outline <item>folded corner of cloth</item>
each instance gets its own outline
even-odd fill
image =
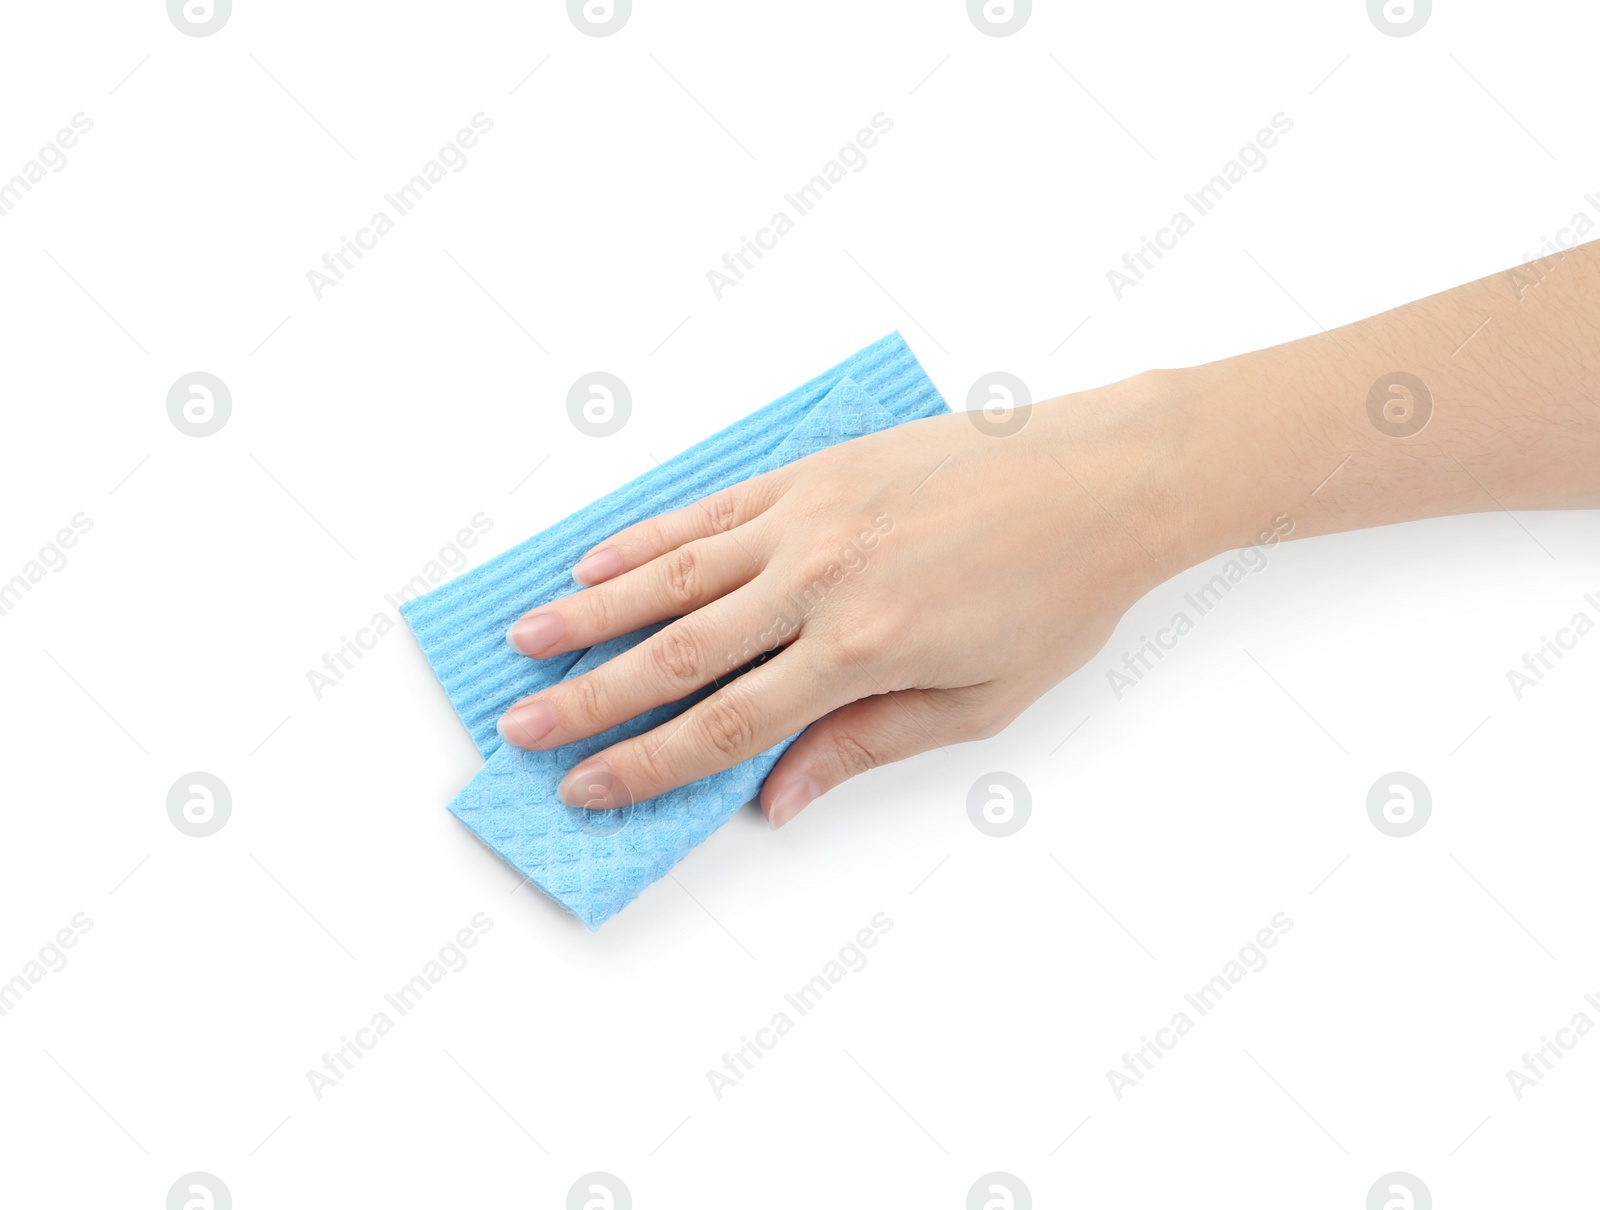
[[[657,631],[660,624],[549,660],[532,660],[509,649],[503,636],[520,615],[578,589],[570,573],[581,554],[612,533],[843,441],[950,410],[899,334],[895,332],[643,475],[436,590],[402,603],[401,611],[457,714],[486,759],[478,773],[448,806],[451,812],[530,882],[594,930],[667,872],[754,796],[793,736],[733,768],[630,807],[600,811],[565,806],[555,792],[565,772],[587,756],[666,722],[710,692],[710,687],[681,701],[655,708],[600,735],[544,752],[517,750],[498,739],[495,720],[513,702],[598,666]]]

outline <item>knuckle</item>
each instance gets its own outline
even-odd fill
[[[702,645],[686,626],[670,626],[658,634],[651,644],[651,658],[658,673],[672,686],[698,686],[702,679],[701,674],[705,661]]]
[[[609,697],[600,678],[593,675],[585,675],[565,683],[567,711],[574,723],[592,728],[597,728],[604,724]]]
[[[1006,730],[1022,711],[1005,703],[993,703],[974,710],[967,722],[967,729],[975,739],[991,739]]]
[[[863,677],[875,678],[873,668],[884,668],[886,652],[893,650],[892,643],[887,644],[876,628],[868,626],[845,626],[833,630],[825,647],[824,658],[828,672],[854,682]],[[888,688],[901,688],[896,684]]]
[[[738,523],[738,509],[733,499],[725,495],[715,495],[702,500],[701,507],[704,520],[712,533],[719,534],[735,528]]]
[[[861,738],[848,732],[840,732],[834,738],[835,757],[840,768],[847,778],[877,767],[880,763],[878,756]]]
[[[661,549],[666,539],[665,527],[660,517],[655,517],[641,524],[633,532],[636,546],[647,552],[653,552]]]
[[[1009,720],[1001,716],[990,713],[978,716],[965,728],[973,738],[984,740],[996,737],[1009,725]]]
[[[603,587],[586,590],[583,594],[583,605],[587,623],[593,633],[600,635],[609,634],[615,614],[611,593]]]
[[[668,598],[675,605],[688,606],[693,604],[699,591],[701,578],[700,558],[692,547],[683,547],[666,558],[664,587]]]
[[[654,797],[673,784],[667,743],[652,743],[649,734],[616,751],[611,762],[614,769],[625,771],[630,801],[637,802]]]
[[[700,729],[709,748],[724,757],[742,757],[754,743],[755,732],[747,707],[737,700],[724,697],[709,700],[702,716]]]

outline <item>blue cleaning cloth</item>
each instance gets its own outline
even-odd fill
[[[507,647],[504,632],[524,613],[577,590],[570,571],[585,551],[621,529],[847,439],[949,410],[898,332],[862,350],[821,375],[481,566],[401,606],[401,612],[487,763],[448,808],[515,869],[594,929],[663,875],[753,796],[794,736],[738,766],[643,803],[604,812],[567,807],[555,792],[564,773],[595,752],[659,726],[716,689],[712,685],[681,701],[660,706],[603,734],[545,752],[525,752],[500,741],[494,722],[512,702],[598,666],[660,629],[660,624],[549,660],[530,660]]]

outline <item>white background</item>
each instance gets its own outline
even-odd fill
[[[1015,1173],[1039,1205],[1361,1206],[1380,1173],[1414,1172],[1442,1207],[1568,1204],[1591,1183],[1600,1041],[1590,1035],[1518,1102],[1504,1074],[1600,992],[1594,932],[1596,636],[1518,702],[1504,674],[1600,591],[1600,517],[1496,513],[1288,544],[1120,702],[1105,671],[1207,577],[1194,569],[1136,606],[1103,654],[999,736],[860,777],[773,835],[752,806],[595,935],[526,887],[443,809],[480,761],[406,631],[394,631],[318,701],[306,676],[479,511],[494,521],[477,563],[898,327],[954,407],[980,373],[1004,368],[1045,396],[1299,337],[1520,262],[1600,192],[1593,120],[1594,5],[1444,2],[1414,37],[1378,33],[1360,2],[1039,6],[1017,35],[984,37],[957,0],[638,3],[614,37],[584,37],[554,0],[441,5],[239,0],[220,33],[182,36],[157,1],[9,5],[0,46],[0,177],[17,171],[78,111],[95,127],[0,223],[5,438],[0,447],[0,578],[10,578],[79,511],[94,528],[0,623],[5,820],[0,856],[0,981],[15,975],[79,911],[94,927],[0,1022],[5,1204],[160,1207],[180,1173],[214,1172],[244,1207],[447,1204],[559,1207],[580,1173],[613,1172],[647,1206],[961,1206],[980,1173]],[[1253,174],[1120,303],[1104,275],[1279,111],[1295,126]],[[720,302],[704,276],[879,111],[895,126],[855,173]],[[479,111],[494,131],[321,302],[305,276]],[[479,911],[495,923],[458,970],[319,1101],[305,1077]],[[1279,911],[1295,923],[1256,972],[1119,1101],[1105,1077]],[[894,926],[854,973],[719,1102],[705,1076],[880,911]],[[633,419],[608,440],[578,434],[564,411],[569,383],[600,368],[630,385]],[[167,420],[167,387],[191,369],[220,375],[234,398],[226,428],[195,440]],[[1422,777],[1435,804],[1421,833],[1392,840],[1366,818],[1368,787],[1394,769]],[[1033,816],[1015,837],[987,838],[966,817],[967,788],[997,769],[1032,787]],[[234,799],[225,828],[194,840],[167,820],[167,789],[193,769],[220,776]]]

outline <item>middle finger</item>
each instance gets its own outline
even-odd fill
[[[658,706],[679,700],[793,638],[793,629],[785,624],[784,615],[771,604],[771,593],[759,578],[672,623],[598,668],[515,703],[501,718],[497,728],[502,739],[516,747],[543,751],[597,734]]]

